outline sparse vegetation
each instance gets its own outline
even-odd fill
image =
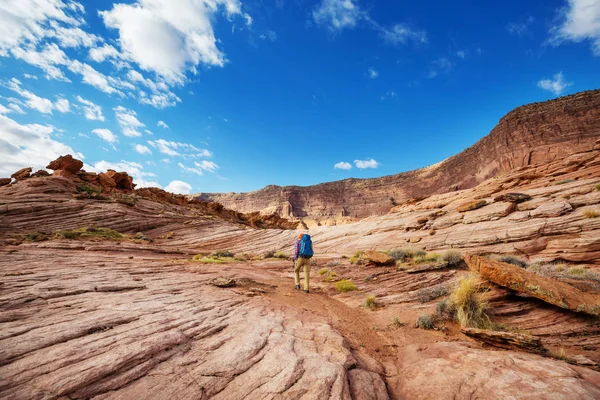
[[[600,216],[600,213],[594,210],[588,209],[583,212],[584,216],[589,219],[596,218],[599,216]]]
[[[407,259],[413,259],[417,257],[423,257],[427,254],[424,250],[407,247],[405,248],[395,248],[388,251],[387,254],[394,258],[397,261],[401,262]]]
[[[374,295],[368,295],[365,300],[363,304],[364,307],[372,310],[376,308],[377,307],[376,296]]]
[[[94,187],[84,183],[85,184],[78,185],[76,189],[77,193],[86,193],[90,197],[95,197],[101,194],[101,189]]]
[[[518,257],[513,255],[492,254],[487,257],[493,260],[515,265],[522,268],[527,268],[528,264],[526,261]]]
[[[395,316],[392,321],[392,325],[397,328],[398,328],[402,327],[406,325],[406,323],[400,321],[398,316]]]
[[[340,264],[341,263],[337,260],[331,260],[333,261],[329,261],[326,265],[326,267],[332,268],[333,267],[339,266]]]
[[[569,268],[569,266],[563,263],[534,263],[528,267],[528,270],[542,276],[559,280],[577,280],[588,281],[600,284],[600,273],[596,272],[580,267],[573,267]],[[600,285],[597,284],[599,291],[600,289]]]
[[[330,271],[326,268],[322,268],[318,271],[319,275],[321,275],[322,276],[328,273]]]
[[[424,255],[420,255],[413,258],[413,262],[416,264],[429,263],[435,263],[440,261],[442,256],[438,253],[427,253]]]
[[[561,348],[559,351],[551,352],[551,354],[550,354],[552,358],[564,361],[568,361],[569,359],[564,350],[564,348]]]
[[[363,262],[362,257],[364,253],[361,251],[356,251],[355,254],[350,257],[350,263],[352,264],[359,265]]]
[[[450,296],[450,300],[456,310],[455,314],[455,318],[461,327],[468,327],[484,329],[489,329],[492,325],[487,313],[488,308],[487,295],[481,292],[479,286],[477,276],[470,275],[460,280]]]
[[[290,256],[282,252],[276,252],[273,257],[273,258],[280,259],[290,259]]]
[[[340,293],[353,291],[357,290],[357,286],[352,282],[351,281],[346,279],[342,279],[335,284],[335,290]]]
[[[443,284],[439,284],[421,289],[417,292],[417,296],[418,300],[422,303],[426,303],[434,299],[447,295],[449,292],[447,285]]]
[[[122,234],[109,228],[78,228],[80,229],[68,230],[64,230],[58,231],[52,236],[56,239],[90,239],[113,240],[122,240],[126,238],[125,235]]]
[[[236,260],[232,257],[219,257],[213,254],[213,255],[206,256],[202,254],[198,254],[198,255],[193,256],[192,261],[203,263],[212,264],[216,264],[229,263],[234,261]]]
[[[226,250],[224,251],[220,251],[214,252],[211,256],[218,258],[233,258],[235,254],[230,251]]]
[[[561,185],[570,183],[575,182],[577,181],[573,179],[566,179],[568,180],[563,180],[555,183],[555,185]]]
[[[422,314],[417,318],[416,323],[416,327],[419,328],[429,330],[434,328],[434,319],[431,315],[427,314]]]
[[[114,197],[114,201],[118,203],[124,204],[131,207],[135,206],[137,202],[137,198],[135,195],[119,194]]]
[[[459,264],[462,260],[462,254],[459,252],[455,250],[448,250],[442,254],[442,260],[448,263],[449,266],[455,266]]]
[[[24,236],[24,239],[27,241],[38,242],[48,240],[48,236],[43,233],[37,232],[32,232],[34,233],[29,233]]]
[[[596,191],[600,191],[600,183],[599,183],[594,186]]]
[[[572,275],[581,276],[585,275],[587,271],[583,268],[579,267],[575,267],[568,270],[568,273]]]

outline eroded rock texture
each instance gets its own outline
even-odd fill
[[[221,203],[227,207],[242,212],[262,211],[266,213],[277,212],[280,216],[302,218],[310,227],[317,224],[328,225],[350,222],[354,219],[385,213],[397,204],[412,198],[423,198],[433,194],[474,187],[489,178],[524,167],[547,163],[577,152],[592,150],[600,136],[600,90],[579,93],[542,103],[535,103],[520,107],[508,113],[488,135],[466,150],[435,165],[422,169],[396,175],[373,179],[350,179],[306,187],[290,186],[286,187],[272,186],[250,193],[230,193],[226,194],[200,193],[196,197]],[[583,160],[574,158],[575,163]]]

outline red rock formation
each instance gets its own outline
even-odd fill
[[[130,191],[134,190],[135,184],[133,184],[133,178],[125,172],[117,172],[110,169],[106,172],[106,176],[114,181],[117,189],[127,190]]]
[[[284,217],[343,221],[348,217],[359,218],[387,213],[392,207],[411,198],[423,198],[433,194],[470,188],[489,178],[524,167],[547,163],[575,152],[588,151],[597,146],[600,133],[600,89],[580,93],[541,103],[535,103],[520,107],[504,116],[491,133],[466,150],[435,165],[418,170],[374,179],[350,179],[306,187],[290,186],[286,187],[272,186],[250,193],[230,193],[226,194],[200,193],[196,197],[221,203],[228,208],[243,212],[263,211],[267,213],[275,212]]]
[[[0,187],[3,186],[10,184],[12,180],[11,178],[0,178]]]
[[[69,175],[74,174],[80,170],[83,166],[83,162],[81,160],[75,159],[69,154],[68,155],[62,156],[48,164],[46,168],[55,171],[54,173],[56,176]]]
[[[13,178],[17,181],[21,181],[29,178],[32,171],[32,168],[28,167],[29,168],[23,168],[11,175],[11,178]]]

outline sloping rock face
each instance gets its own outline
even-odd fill
[[[600,90],[579,93],[542,103],[535,103],[517,108],[503,117],[490,134],[466,150],[438,164],[418,170],[391,176],[367,180],[351,179],[306,187],[290,186],[286,187],[272,186],[250,193],[230,193],[226,194],[198,193],[195,198],[223,203],[225,207],[244,212],[264,211],[268,213],[275,212],[284,217],[302,218],[315,224],[332,224],[325,221],[351,222],[353,218],[359,218],[386,213],[394,206],[411,198],[422,198],[438,193],[471,188],[489,178],[524,167],[539,164],[544,164],[573,153],[592,150],[600,136]],[[580,163],[583,159],[577,158],[572,162]]]
[[[514,265],[488,259],[484,257],[466,254],[464,259],[470,269],[492,282],[501,286],[530,295],[548,303],[563,308],[592,315],[600,315],[600,296],[583,292],[569,284],[541,276]]]

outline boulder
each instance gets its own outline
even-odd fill
[[[64,175],[74,174],[80,170],[83,166],[83,162],[80,160],[74,158],[68,154],[64,156],[61,156],[47,165],[46,168],[55,171],[63,171],[60,173],[55,173],[55,175],[63,176]]]
[[[573,210],[572,206],[568,202],[564,201],[556,201],[541,205],[532,211],[531,210],[530,216],[533,218],[546,218],[557,217],[565,214]]]
[[[371,264],[380,265],[390,265],[395,263],[395,259],[392,257],[382,252],[376,251],[366,251],[362,256],[363,259],[367,261],[367,263]]]
[[[112,189],[116,187],[116,182],[105,173],[99,173],[98,176],[98,182],[105,190],[109,191]]]
[[[543,353],[548,351],[544,346],[539,338],[528,334],[509,332],[494,331],[474,328],[461,328],[461,332],[466,335],[480,340],[490,345],[501,348],[508,349],[522,349],[536,353]]]
[[[135,184],[133,184],[133,179],[125,172],[117,172],[110,169],[106,172],[106,176],[112,179],[115,183],[117,189],[128,190],[134,190]]]
[[[210,284],[214,286],[224,288],[228,287],[232,287],[236,285],[236,281],[237,280],[223,277],[217,277],[210,280]]]
[[[38,171],[32,174],[31,175],[32,179],[34,177],[46,177],[51,175],[45,170],[38,170]]]
[[[17,181],[20,181],[29,178],[32,171],[32,170],[31,166],[27,168],[23,168],[11,175],[11,178],[13,178]]]
[[[531,200],[531,196],[526,194],[520,193],[505,193],[494,198],[494,201],[498,202],[502,202],[521,203],[525,201]]]
[[[459,212],[465,212],[475,210],[482,207],[486,205],[488,203],[484,200],[473,200],[464,203],[458,206],[456,210]]]
[[[474,255],[466,254],[464,259],[470,269],[479,274],[484,278],[498,285],[520,292],[525,293],[553,305],[576,312],[594,315],[600,315],[600,296],[584,292],[569,284],[535,274],[517,266]]]
[[[11,183],[12,179],[10,178],[0,178],[0,187],[3,186],[5,186]]]

